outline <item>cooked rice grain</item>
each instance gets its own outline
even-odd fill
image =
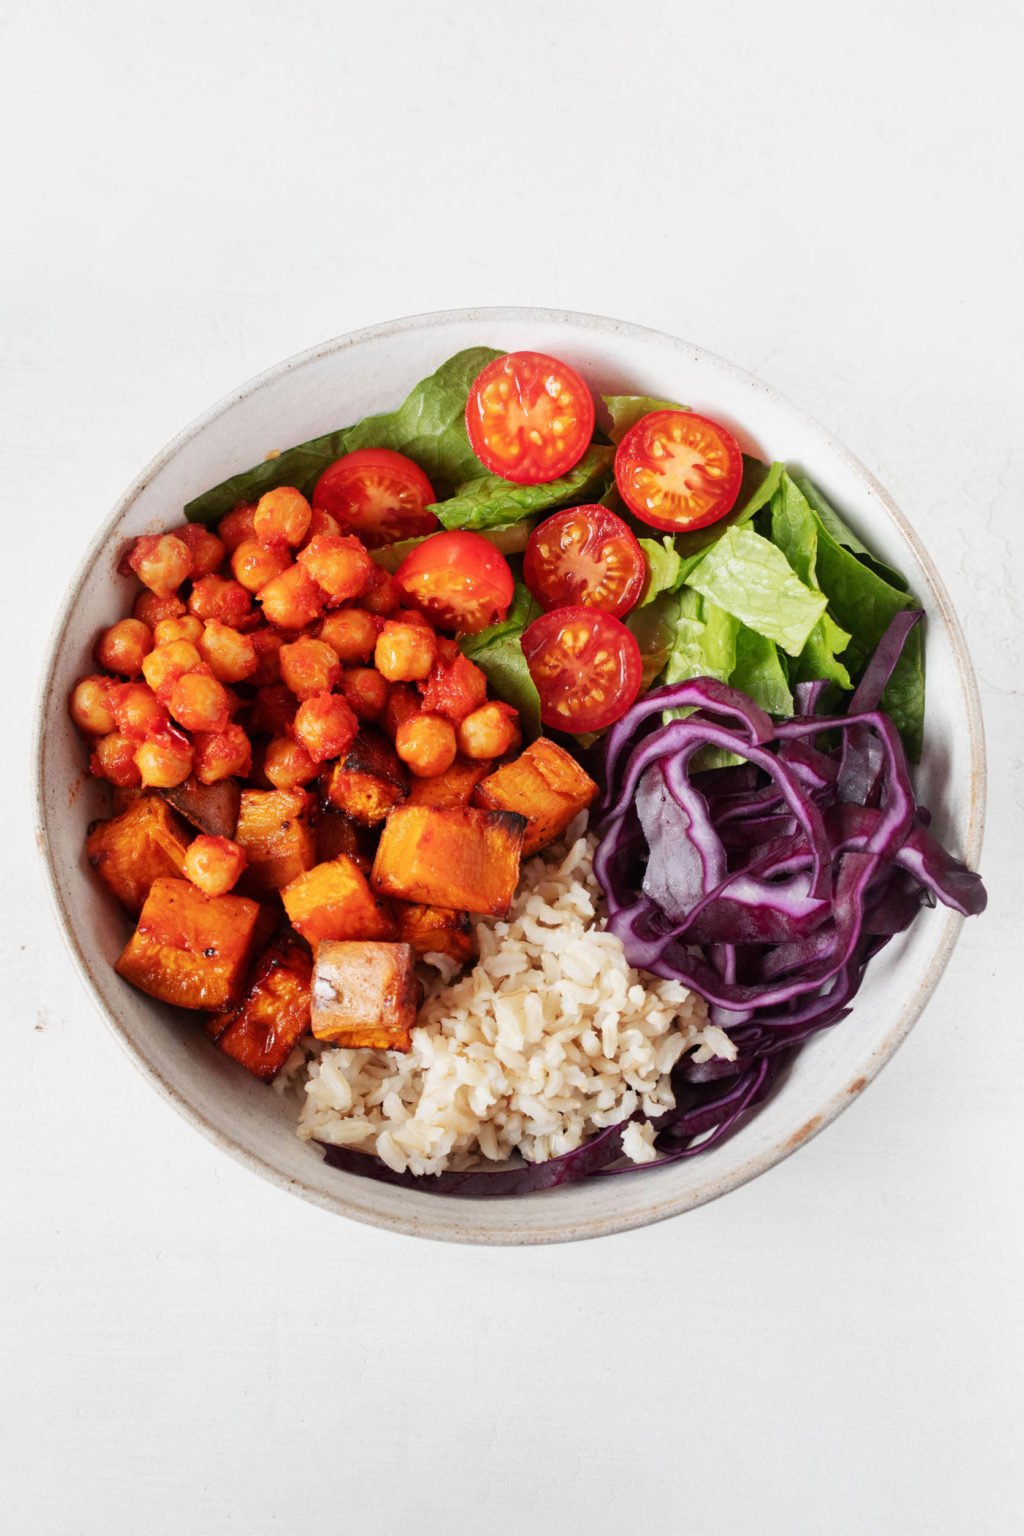
[[[601,892],[591,869],[594,846],[583,815],[570,829],[566,842],[527,862],[509,920],[477,924],[480,959],[472,970],[453,981],[450,963],[437,956],[409,1053],[325,1048],[309,1065],[298,1135],[376,1153],[391,1169],[422,1174],[504,1160],[515,1152],[536,1163],[572,1150],[597,1131],[627,1119],[638,1109],[653,1117],[674,1105],[669,1072],[684,1051],[697,1046],[701,1057],[736,1055],[725,1032],[708,1024],[705,1001],[679,983],[639,973],[627,965],[619,939],[604,930]],[[636,1123],[624,1135],[624,1153],[637,1163],[654,1157],[652,1130]]]

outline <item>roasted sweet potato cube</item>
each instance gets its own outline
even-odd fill
[[[599,788],[569,753],[548,739],[538,738],[514,761],[502,767],[481,782],[474,791],[474,803],[487,809],[513,811],[526,818],[527,828],[522,856],[529,856],[558,838],[577,814],[592,803]]]
[[[314,865],[316,857],[315,802],[311,795],[301,790],[243,790],[235,839],[245,850],[249,864],[243,887],[257,893],[281,888]]]
[[[427,905],[396,902],[394,908],[399,938],[410,945],[417,955],[443,953],[462,965],[468,963],[476,954],[474,929],[467,912]]]
[[[286,1061],[296,1043],[310,1029],[310,994],[312,963],[307,949],[300,941],[286,934],[274,940],[263,952],[257,961],[242,1002],[237,1008],[212,1016],[206,1029],[224,1052],[239,1062],[264,1082],[271,1082]]]
[[[200,831],[212,836],[219,836],[234,839],[239,815],[240,789],[234,778],[223,779],[209,785],[202,784],[192,776],[181,784],[163,792],[165,799],[181,816]]]
[[[211,899],[186,880],[159,878],[153,883],[132,936],[115,966],[120,975],[144,992],[160,1001],[191,1009],[225,1009],[236,1002],[242,987],[259,914],[257,902],[231,895]]]
[[[471,807],[443,808],[416,805],[400,807],[389,815],[378,847],[371,878],[374,890],[410,902],[503,917],[508,913],[518,880],[521,850],[526,824],[524,817],[506,811],[485,811]]]
[[[393,916],[387,906],[376,897],[361,869],[350,856],[340,855],[335,859],[318,865],[298,877],[282,890],[281,895],[290,921],[297,931],[312,944],[327,940],[390,939],[395,933]]]
[[[490,761],[474,761],[458,755],[450,768],[435,778],[415,778],[410,789],[409,804],[428,805],[451,808],[470,804],[475,786],[491,771]]]
[[[156,878],[181,876],[188,838],[160,795],[144,794],[135,799],[115,818],[95,824],[89,832],[86,847],[89,862],[122,905],[137,916]]]
[[[408,773],[391,744],[382,734],[364,726],[360,730],[348,753],[326,771],[322,779],[323,796],[328,804],[365,826],[381,823],[390,809],[404,800],[410,791]]]
[[[317,820],[317,863],[329,862],[342,854],[348,855],[368,874],[372,864],[372,857],[376,839],[370,830],[354,821],[343,813],[321,805]]]
[[[409,1051],[411,1044],[410,1031],[415,1022],[420,994],[414,971],[414,952],[410,944],[375,942],[325,942],[318,946],[312,984],[312,1026],[315,1037],[343,1047]]]

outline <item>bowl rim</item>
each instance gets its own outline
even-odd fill
[[[948,963],[965,919],[945,907],[936,915],[941,923],[927,969],[855,1083],[838,1089],[801,1132],[748,1158],[741,1166],[701,1187],[625,1212],[566,1221],[558,1231],[524,1231],[512,1218],[501,1228],[478,1231],[469,1220],[441,1231],[430,1231],[421,1219],[350,1206],[342,1184],[330,1194],[287,1174],[197,1110],[179,1088],[154,1065],[105,1004],[57,881],[48,835],[44,785],[45,723],[55,681],[60,639],[86,579],[126,510],[149,482],[183,447],[225,412],[297,367],[363,344],[417,330],[472,323],[550,323],[667,344],[760,391],[818,437],[825,449],[851,471],[879,504],[913,552],[927,579],[933,604],[946,629],[967,712],[965,722],[970,768],[963,842],[963,860],[976,868],[983,842],[987,795],[985,738],[978,686],[963,631],[941,576],[911,523],[869,469],[821,423],[755,374],[702,347],[652,327],[580,311],[514,306],[477,306],[420,313],[359,328],[289,356],[229,391],[175,434],[120,495],[80,559],[51,628],[37,690],[31,753],[37,845],[61,935],[93,1004],[132,1063],[167,1102],[214,1145],[265,1179],[321,1208],[380,1229],[444,1241],[492,1245],[529,1245],[594,1238],[646,1226],[709,1203],[776,1166],[835,1121],[894,1055],[927,1005]],[[457,1202],[469,1217],[473,1202]]]

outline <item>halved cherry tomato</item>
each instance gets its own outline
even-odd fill
[[[639,647],[631,632],[616,618],[595,609],[580,606],[553,610],[531,623],[522,636],[522,649],[540,697],[541,721],[547,726],[576,734],[600,730],[618,720],[636,699],[642,683],[642,662]]]
[[[585,383],[571,367],[545,354],[518,351],[494,360],[478,376],[470,389],[466,410],[466,425],[473,451],[489,471],[517,484],[537,484],[555,480],[569,471],[584,455],[594,428],[594,401]]]
[[[615,477],[619,492],[630,509],[648,525],[673,532],[702,528],[717,521],[732,509],[739,493],[743,470],[742,452],[735,438],[726,428],[696,413],[661,409],[642,418],[622,438],[615,455]]]
[[[326,512],[337,520],[343,533],[356,533],[368,548],[377,548],[400,540],[428,534],[439,525],[436,516],[425,509],[437,499],[426,475],[412,460],[397,452],[386,449],[360,449],[347,454],[329,466],[319,478],[312,497],[313,510]]]
[[[545,610],[582,605],[621,617],[638,602],[646,577],[646,564],[636,537],[624,522],[609,509],[595,504],[566,509],[545,520],[531,532],[524,559],[524,579],[531,593]]]
[[[405,603],[421,612],[435,627],[467,633],[475,633],[504,618],[513,597],[514,583],[511,571],[504,557],[485,539],[471,531],[440,532],[426,539],[405,557],[395,574],[394,580]]]

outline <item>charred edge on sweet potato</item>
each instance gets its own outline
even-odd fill
[[[244,888],[257,894],[280,889],[314,866],[316,858],[316,806],[313,796],[301,790],[243,790],[235,839],[244,848],[248,859],[248,868],[243,879]]]
[[[324,773],[321,782],[325,803],[365,826],[373,826],[383,821],[390,810],[409,796],[409,774],[389,741],[379,732],[363,726],[348,753]]]
[[[325,941],[318,946],[312,985],[312,1026],[315,1037],[343,1047],[409,1051],[419,1002],[419,987],[415,976],[413,947],[407,943]]]
[[[539,737],[515,760],[499,768],[475,787],[473,802],[486,809],[512,811],[526,818],[527,827],[523,845],[523,856],[528,857],[559,838],[576,815],[591,804],[598,792],[598,786],[567,751],[549,740]]]
[[[292,934],[282,934],[275,938],[260,955],[253,970],[244,998],[237,1008],[212,1015],[207,1024],[207,1032],[222,1050],[264,1082],[271,1082],[284,1065],[298,1041],[310,1028],[312,962],[307,946]]]

